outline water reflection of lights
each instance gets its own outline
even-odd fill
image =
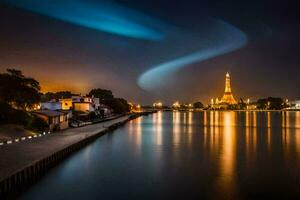
[[[253,122],[252,126],[255,127],[257,127],[257,112],[253,112]]]
[[[139,117],[135,119],[130,121],[129,124],[129,138],[133,143],[135,148],[136,146],[137,150],[139,150],[141,146],[142,134],[142,117]]]
[[[219,112],[213,112],[214,116],[214,124],[215,126],[219,126]]]
[[[186,116],[186,112],[184,112],[183,115],[183,124],[185,125],[187,123],[186,119],[187,121]]]
[[[215,111],[212,111],[209,113],[210,117],[210,126],[214,126],[214,115]]]
[[[162,130],[163,132],[162,127],[163,129],[162,124],[162,112],[161,111],[157,112],[157,113],[153,115],[153,123],[155,127],[154,126],[155,130],[155,135],[156,145],[162,145]]]
[[[190,145],[192,143],[193,131],[193,112],[188,112],[188,129],[187,131],[188,135],[188,139]]]
[[[223,112],[222,115],[222,123],[224,126],[224,130],[222,138],[221,160],[220,161],[220,175],[217,186],[223,192],[221,192],[223,196],[222,198],[227,196],[228,198],[232,198],[236,195],[235,192],[236,183],[235,182],[236,176],[235,178],[236,152],[236,131],[235,126],[232,125],[237,123],[236,122],[236,112]]]
[[[300,112],[283,112],[281,116],[280,113],[275,111],[267,112],[255,112],[251,111],[241,112],[211,112],[207,111],[203,113],[203,145],[205,153],[214,161],[218,162],[220,166],[218,177],[216,181],[216,189],[228,199],[234,199],[236,194],[237,174],[238,167],[237,162],[237,152],[239,152],[239,157],[245,162],[245,166],[244,170],[250,173],[256,173],[252,170],[258,165],[259,158],[263,158],[272,163],[275,151],[278,150],[281,152],[280,159],[285,162],[286,166],[290,165],[295,166],[300,166]],[[282,137],[280,126],[282,120]],[[241,119],[245,120],[244,122],[236,121]],[[225,197],[218,196],[216,199]],[[219,123],[219,131],[217,128]],[[239,126],[243,124],[246,126]],[[243,132],[237,132],[238,130]]]
[[[207,142],[207,125],[208,127],[207,120],[207,113],[205,110],[203,113],[203,128],[204,138],[203,136],[204,142],[204,148],[206,148]]]
[[[299,112],[295,112],[295,126],[296,128],[300,128],[300,112],[298,111]]]
[[[203,114],[203,125],[206,126],[207,124],[207,111],[204,111]]]
[[[189,111],[191,112],[188,112],[188,124],[191,125],[193,124],[193,112]]]
[[[141,144],[142,134],[142,117],[138,117],[136,120],[137,127],[136,130],[136,147],[137,145],[140,149]]]
[[[287,153],[289,149],[288,150],[290,137],[289,124],[289,112],[282,112],[282,139],[283,145],[285,149],[284,149]]]
[[[222,158],[223,164],[222,162],[223,169],[222,167],[222,172],[227,178],[231,178],[231,176],[233,173],[234,168],[234,164],[235,158],[234,160],[235,152],[236,134],[235,129],[232,125],[234,123],[235,117],[234,112],[225,112],[224,115],[224,129],[223,148],[223,154]]]
[[[218,126],[210,126],[210,133],[209,135],[210,141],[209,140],[211,148],[213,151],[217,151],[219,147],[220,139],[220,133],[219,131],[220,127]],[[211,114],[213,114],[212,112]]]
[[[178,143],[179,145],[180,139],[180,124],[181,126],[180,122],[181,118],[180,120],[181,115],[180,117],[180,112],[176,111],[177,112],[173,112],[173,143],[177,145]]]
[[[246,111],[245,116],[246,116],[245,123],[246,127],[249,127],[250,122],[249,121],[249,111]]]
[[[295,125],[296,129],[294,130],[296,130],[295,135],[296,139],[295,137],[296,145],[296,149],[298,157],[299,159],[300,155],[300,112],[296,112],[295,115]]]
[[[268,149],[270,152],[271,148],[271,114],[269,111],[267,114],[267,139]]]
[[[245,141],[246,157],[246,161],[250,163],[255,161],[256,148],[257,144],[257,112],[248,112],[247,110],[246,114],[245,125],[246,123],[245,132]]]

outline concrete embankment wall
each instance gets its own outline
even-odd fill
[[[4,179],[0,181],[0,199],[9,199],[14,198],[23,190],[35,182],[50,169],[56,165],[72,153],[80,149],[104,134],[115,129],[129,121],[138,117],[145,114],[151,114],[149,113],[143,113],[139,114],[133,115],[127,119],[123,121],[115,123],[104,130],[96,134],[84,139],[61,150],[56,152],[51,155],[29,165],[19,170],[15,173]]]

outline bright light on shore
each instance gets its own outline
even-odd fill
[[[181,107],[180,106],[180,103],[177,101],[173,103],[172,107],[177,108]]]
[[[162,102],[155,102],[154,104],[153,102],[153,107],[159,107],[159,108],[163,106]]]

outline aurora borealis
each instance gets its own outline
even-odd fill
[[[0,42],[0,71],[10,67],[16,67],[39,80],[44,91],[67,90],[83,93],[94,87],[100,87],[113,90],[117,95],[126,97],[135,102],[148,103],[159,98],[167,103],[179,99],[179,93],[183,101],[201,99],[206,102],[210,96],[216,96],[223,90],[222,79],[225,72],[229,70],[233,78],[233,87],[240,97],[253,98],[263,95],[283,96],[291,99],[298,98],[300,94],[295,84],[289,84],[289,81],[300,84],[297,75],[299,71],[296,53],[299,48],[297,17],[292,11],[289,15],[283,14],[292,9],[290,2],[280,4],[275,1],[247,1],[242,3],[235,1],[181,1],[176,2],[164,0],[160,1],[96,0],[47,0],[43,1],[33,0],[5,0],[0,6]]]

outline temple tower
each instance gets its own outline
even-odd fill
[[[226,73],[225,88],[225,92],[220,102],[220,103],[235,104],[237,103],[233,96],[231,89],[230,78],[230,76],[228,72]]]

